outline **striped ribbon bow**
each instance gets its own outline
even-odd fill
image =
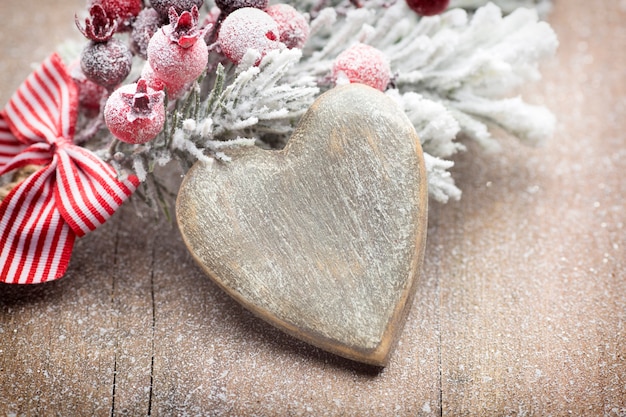
[[[115,170],[88,150],[72,143],[78,110],[77,87],[58,55],[54,53],[30,75],[14,94],[0,116],[0,175],[30,164],[43,166],[14,188],[0,204],[0,282],[15,283],[37,283],[61,278],[66,271],[75,239],[82,236],[102,225],[132,193],[139,184],[137,177],[131,176],[124,180],[118,180]]]

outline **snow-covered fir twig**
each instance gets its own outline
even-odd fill
[[[334,9],[324,9],[318,15],[324,24],[316,23],[316,39],[310,40],[303,60],[293,67],[293,71],[307,72],[316,75],[322,82],[328,76],[334,60],[347,46],[359,42],[370,44],[383,52],[389,60],[395,76],[395,87],[387,91],[401,106],[415,125],[426,153],[438,158],[447,158],[464,147],[456,141],[459,131],[487,147],[497,147],[490,133],[489,125],[498,126],[529,144],[535,144],[552,135],[555,119],[546,108],[526,104],[520,97],[506,97],[523,83],[540,79],[538,67],[541,60],[552,55],[557,47],[556,36],[547,23],[540,21],[534,9],[516,9],[509,15],[503,16],[501,10],[493,4],[488,4],[471,15],[461,9],[453,9],[439,16],[421,18],[410,11],[404,2],[397,2],[389,7],[382,7],[376,4],[339,15]],[[440,202],[459,198],[460,192],[448,175],[443,182],[441,173],[453,164],[431,164],[428,172],[430,195]]]
[[[494,3],[496,5],[505,13],[510,13],[521,7],[528,8],[535,8],[538,12],[540,16],[546,16],[552,8],[552,2],[549,0],[451,0],[449,7],[452,8],[461,8],[473,10],[483,6],[490,2]]]
[[[453,0],[451,4],[471,9],[452,9],[434,17],[420,17],[409,9],[404,1],[386,2],[379,0],[364,1],[358,8],[346,0],[325,8],[318,6],[329,2],[296,0],[292,5],[302,12],[310,12],[310,36],[302,49],[279,48],[262,55],[251,48],[238,64],[209,65],[209,70],[184,96],[169,102],[165,129],[154,140],[140,145],[118,144],[100,153],[117,168],[131,168],[144,182],[150,178],[155,167],[177,159],[186,170],[195,160],[228,159],[228,148],[242,146],[282,147],[302,115],[318,95],[335,84],[332,68],[337,56],[351,46],[360,43],[371,45],[381,51],[390,63],[392,79],[386,92],[408,116],[419,134],[425,154],[430,196],[440,202],[461,198],[461,194],[448,170],[454,165],[448,158],[465,148],[457,139],[462,136],[475,140],[487,148],[498,147],[490,132],[490,126],[496,126],[529,144],[538,144],[553,133],[555,119],[547,109],[529,104],[513,94],[523,84],[540,79],[538,66],[543,59],[552,55],[557,47],[556,36],[548,24],[540,20],[536,8],[525,9],[517,6],[544,6],[546,1],[522,0],[501,0],[497,2],[508,14],[492,3],[481,6],[485,1]]]

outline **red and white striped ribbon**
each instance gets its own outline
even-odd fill
[[[0,205],[0,281],[10,283],[37,283],[59,278],[65,274],[76,235],[81,237],[104,223],[131,194],[139,184],[137,177],[131,176],[124,180],[119,180],[114,170],[88,150],[72,143],[77,113],[77,88],[58,55],[53,54],[32,73],[13,95],[0,117],[0,175],[29,164],[43,165],[41,169],[15,187]]]
[[[22,152],[27,146],[27,145],[17,142],[8,125],[4,119],[0,115],[0,170],[14,160],[14,158]]]

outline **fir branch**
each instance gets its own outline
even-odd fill
[[[420,18],[406,7],[405,2],[398,2],[389,8],[359,9],[348,12],[345,18],[339,17],[324,33],[326,45],[323,49],[303,58],[303,62],[294,67],[294,71],[320,74],[329,73],[334,58],[347,47],[359,41],[366,41],[385,53],[391,62],[392,70],[396,72],[395,83],[401,92],[414,91],[449,108],[451,97],[469,97],[499,99],[521,85],[539,78],[538,64],[541,59],[552,55],[557,45],[555,34],[545,22],[539,22],[536,11],[519,9],[504,18],[498,6],[491,4],[481,8],[472,16],[459,9],[449,11],[439,16]],[[537,137],[536,133],[532,134],[517,129],[513,134]],[[552,128],[546,124],[545,131],[548,135]],[[525,111],[521,105],[511,109]],[[496,125],[508,126],[494,119]],[[363,33],[371,33],[366,39],[362,38]]]
[[[442,104],[428,99],[414,92],[408,92],[401,94],[397,89],[387,91],[387,95],[394,99],[405,113],[410,121],[415,127],[424,150],[434,156],[439,157],[448,157],[465,148],[461,143],[455,141],[458,134],[461,128],[458,122],[450,111]]]
[[[488,4],[469,15],[465,10],[455,9],[438,16],[421,18],[407,8],[406,3],[399,1],[389,7],[382,7],[378,4],[368,2],[365,8],[348,11],[345,15],[323,9],[319,14],[324,20],[312,22],[317,39],[310,40],[303,58],[291,71],[316,75],[321,85],[328,84],[328,75],[336,56],[352,44],[359,42],[367,43],[381,50],[387,57],[395,74],[394,82],[397,89],[386,92],[395,99],[415,126],[427,155],[430,193],[438,201],[459,198],[460,192],[447,170],[453,163],[444,159],[465,147],[455,140],[461,136],[476,140],[486,148],[493,149],[499,146],[490,133],[489,126],[497,126],[528,144],[537,144],[553,134],[555,119],[547,109],[527,104],[519,97],[505,98],[520,86],[540,78],[538,67],[541,60],[552,55],[557,46],[556,35],[545,22],[540,22],[536,10],[516,9],[506,17],[496,5]]]
[[[537,145],[542,143],[546,137],[552,136],[556,122],[554,115],[544,107],[527,104],[520,97],[498,100],[491,100],[459,93],[449,105],[476,119],[495,125],[514,135],[519,139],[529,145]]]
[[[331,69],[335,58],[348,47],[358,42],[370,44],[382,51],[389,60],[394,74],[392,86],[386,93],[395,100],[415,127],[424,148],[430,194],[435,200],[444,202],[461,196],[448,170],[454,163],[445,159],[465,148],[457,139],[462,136],[474,139],[486,147],[498,147],[491,135],[489,126],[497,126],[530,144],[535,144],[552,134],[555,122],[550,112],[544,108],[527,104],[519,97],[508,97],[517,87],[540,78],[538,63],[553,53],[557,45],[556,37],[548,24],[539,21],[536,11],[515,8],[521,4],[540,5],[547,0],[497,0],[509,14],[505,16],[494,3],[480,7],[471,13],[457,8],[435,17],[422,18],[410,10],[402,0],[389,5],[381,0],[363,1],[364,7],[355,9],[347,0],[327,1],[296,0],[294,6],[300,10],[312,8],[311,35],[304,49],[283,49],[270,52],[255,66],[259,55],[250,50],[240,65],[224,66],[216,61],[209,65],[210,70],[181,98],[169,103],[165,127],[159,136],[147,144],[136,145],[114,142],[106,156],[117,170],[132,169],[147,186],[145,196],[156,208],[165,197],[152,180],[154,168],[178,159],[184,171],[196,161],[228,160],[224,150],[255,145],[278,147],[283,145],[300,117],[310,106],[321,91],[332,86]],[[479,0],[453,0],[451,4],[474,8],[486,2]]]

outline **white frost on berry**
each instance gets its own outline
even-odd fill
[[[277,23],[265,12],[255,8],[247,7],[236,10],[227,16],[222,23],[218,36],[218,42],[222,51],[233,63],[237,64],[241,63],[248,50],[251,49],[257,51],[263,58],[268,52],[285,47],[280,41],[280,35]]]
[[[285,44],[287,48],[302,48],[308,39],[309,33],[309,25],[306,18],[292,6],[282,3],[278,3],[270,6],[265,10],[267,14],[271,16],[277,23],[280,35],[280,41]]]
[[[385,90],[390,80],[391,74],[391,70],[389,62],[383,53],[374,47],[367,45],[358,43],[350,47],[337,56],[333,65],[332,74],[334,79],[342,83],[347,79],[352,83],[360,83],[368,85],[381,91]]]
[[[132,144],[138,144],[145,143],[155,138],[162,129],[165,121],[165,111],[163,103],[164,92],[154,90],[146,86],[145,80],[141,80],[136,84],[127,84],[114,91],[107,100],[104,109],[104,120],[111,133],[121,141]]]
[[[198,38],[193,45],[187,47],[183,47],[171,41],[170,36],[173,29],[170,25],[166,25],[157,31],[151,38],[147,48],[148,62],[154,72],[160,80],[162,80],[169,89],[178,91],[180,87],[190,83],[197,79],[204,71],[207,65],[208,59],[208,48],[205,42],[202,38]]]

